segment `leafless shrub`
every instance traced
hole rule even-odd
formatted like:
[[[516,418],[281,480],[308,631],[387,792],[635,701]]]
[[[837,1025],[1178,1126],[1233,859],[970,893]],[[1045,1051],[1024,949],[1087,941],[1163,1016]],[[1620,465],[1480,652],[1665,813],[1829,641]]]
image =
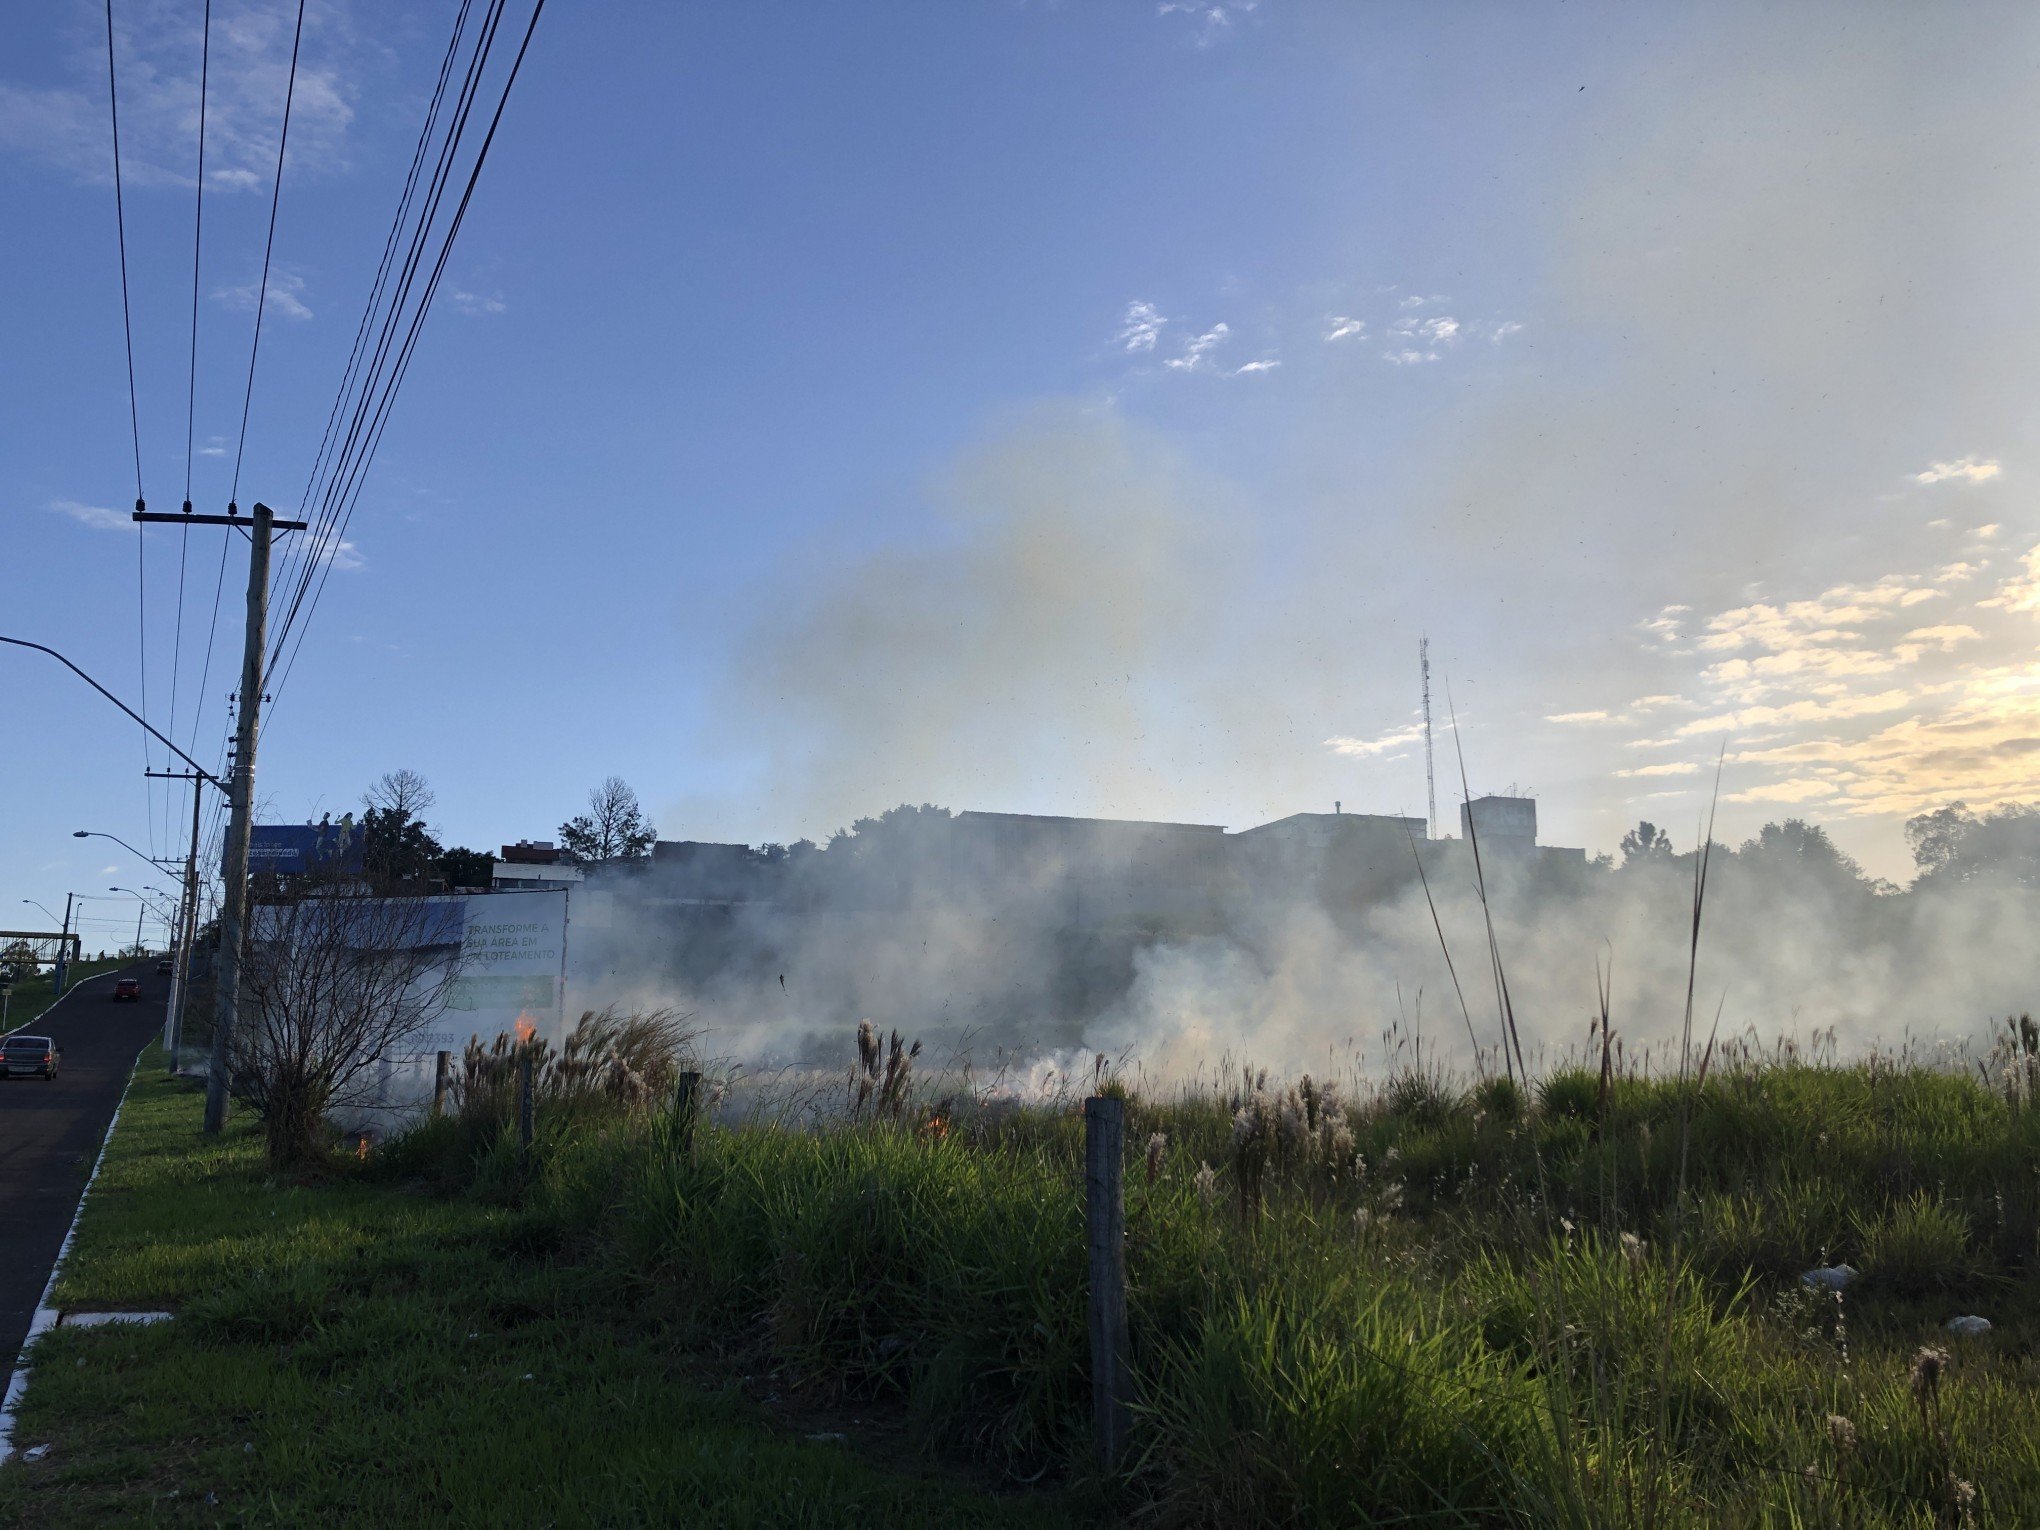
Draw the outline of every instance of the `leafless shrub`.
[[[369,1102],[382,1064],[413,1049],[413,1040],[443,1013],[461,966],[461,925],[458,907],[421,897],[366,897],[312,894],[274,898],[254,908],[243,974],[243,996],[230,1064],[232,1091],[264,1119],[269,1157],[278,1165],[310,1162],[321,1150],[326,1112]]]

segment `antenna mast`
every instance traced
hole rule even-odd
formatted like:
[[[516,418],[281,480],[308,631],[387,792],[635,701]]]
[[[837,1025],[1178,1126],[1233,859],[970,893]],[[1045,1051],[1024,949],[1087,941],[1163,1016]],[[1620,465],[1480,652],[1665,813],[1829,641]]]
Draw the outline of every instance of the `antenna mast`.
[[[1420,635],[1419,646],[1427,791],[1427,836],[1435,839],[1437,835],[1437,820],[1428,638]]]

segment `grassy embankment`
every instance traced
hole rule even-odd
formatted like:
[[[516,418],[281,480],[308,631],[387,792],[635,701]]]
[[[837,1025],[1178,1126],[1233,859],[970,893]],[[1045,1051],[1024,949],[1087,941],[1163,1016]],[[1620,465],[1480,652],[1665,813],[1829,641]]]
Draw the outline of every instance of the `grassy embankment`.
[[[259,1128],[242,1120],[216,1145],[197,1135],[202,1095],[165,1078],[152,1047],[134,1081],[56,1298],[64,1310],[174,1309],[171,1325],[57,1332],[41,1344],[16,1442],[54,1444],[45,1460],[0,1468],[0,1523],[541,1524],[652,1522],[746,1525],[1047,1525],[1065,1522],[1054,1501],[986,1493],[927,1472],[887,1438],[828,1438],[860,1426],[824,1415],[775,1416],[735,1380],[707,1364],[659,1293],[620,1279],[548,1208],[437,1194],[344,1159],[327,1174],[277,1179],[262,1164]]]
[[[1170,1102],[1129,1102],[1127,1192],[1137,1456],[1114,1504],[1173,1523],[1382,1522],[1656,1525],[2032,1523],[2040,1519],[2040,1128],[2033,1056],[2010,1046],[1980,1078],[1886,1059],[1842,1068],[1730,1052],[1698,1083],[1564,1071],[1529,1092],[1405,1071],[1356,1102],[1249,1081]],[[59,1335],[32,1390],[27,1433],[59,1442],[47,1464],[0,1478],[0,1513],[62,1518],[212,1486],[240,1513],[288,1517],[352,1506],[367,1517],[440,1516],[658,1518],[691,1503],[770,1523],[989,1517],[993,1503],[900,1484],[755,1424],[731,1425],[755,1466],[723,1471],[729,1444],[693,1462],[703,1395],[661,1378],[712,1354],[849,1409],[894,1409],[926,1452],[995,1467],[1013,1480],[1082,1480],[1088,1441],[1080,1119],[1069,1101],[937,1108],[893,1092],[894,1113],[800,1131],[763,1121],[683,1135],[669,1111],[552,1103],[528,1158],[489,1109],[443,1121],[314,1186],[269,1182],[242,1137],[214,1152],[192,1143],[190,1103],[151,1081],[90,1218],[66,1302],[179,1308],[176,1325],[136,1334]],[[1863,1272],[1839,1297],[1806,1290],[1800,1271],[1844,1258]],[[1073,1498],[998,1505],[1013,1517],[1074,1518]],[[1996,1324],[1985,1338],[1951,1338],[1945,1321],[1978,1311]]]

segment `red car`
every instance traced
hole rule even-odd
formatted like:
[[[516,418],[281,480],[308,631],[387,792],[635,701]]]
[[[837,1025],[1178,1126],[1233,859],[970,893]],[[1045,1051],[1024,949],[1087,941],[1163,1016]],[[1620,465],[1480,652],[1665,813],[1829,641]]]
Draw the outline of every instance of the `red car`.
[[[134,977],[118,979],[111,997],[115,1002],[124,1001],[139,1002],[141,992],[139,980]]]

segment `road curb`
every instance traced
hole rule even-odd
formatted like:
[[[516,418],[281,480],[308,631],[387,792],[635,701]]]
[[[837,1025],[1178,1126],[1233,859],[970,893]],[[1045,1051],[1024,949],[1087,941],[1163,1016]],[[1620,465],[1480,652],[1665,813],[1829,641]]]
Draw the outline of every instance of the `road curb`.
[[[58,1251],[14,1367],[4,1399],[0,1399],[0,1467],[4,1467],[14,1454],[14,1434],[18,1409],[26,1391],[30,1373],[30,1354],[38,1338],[57,1325],[61,1314],[50,1306],[50,1298],[74,1242],[83,1211],[102,1165],[148,1043],[135,1058],[101,1144],[100,1150]]]

